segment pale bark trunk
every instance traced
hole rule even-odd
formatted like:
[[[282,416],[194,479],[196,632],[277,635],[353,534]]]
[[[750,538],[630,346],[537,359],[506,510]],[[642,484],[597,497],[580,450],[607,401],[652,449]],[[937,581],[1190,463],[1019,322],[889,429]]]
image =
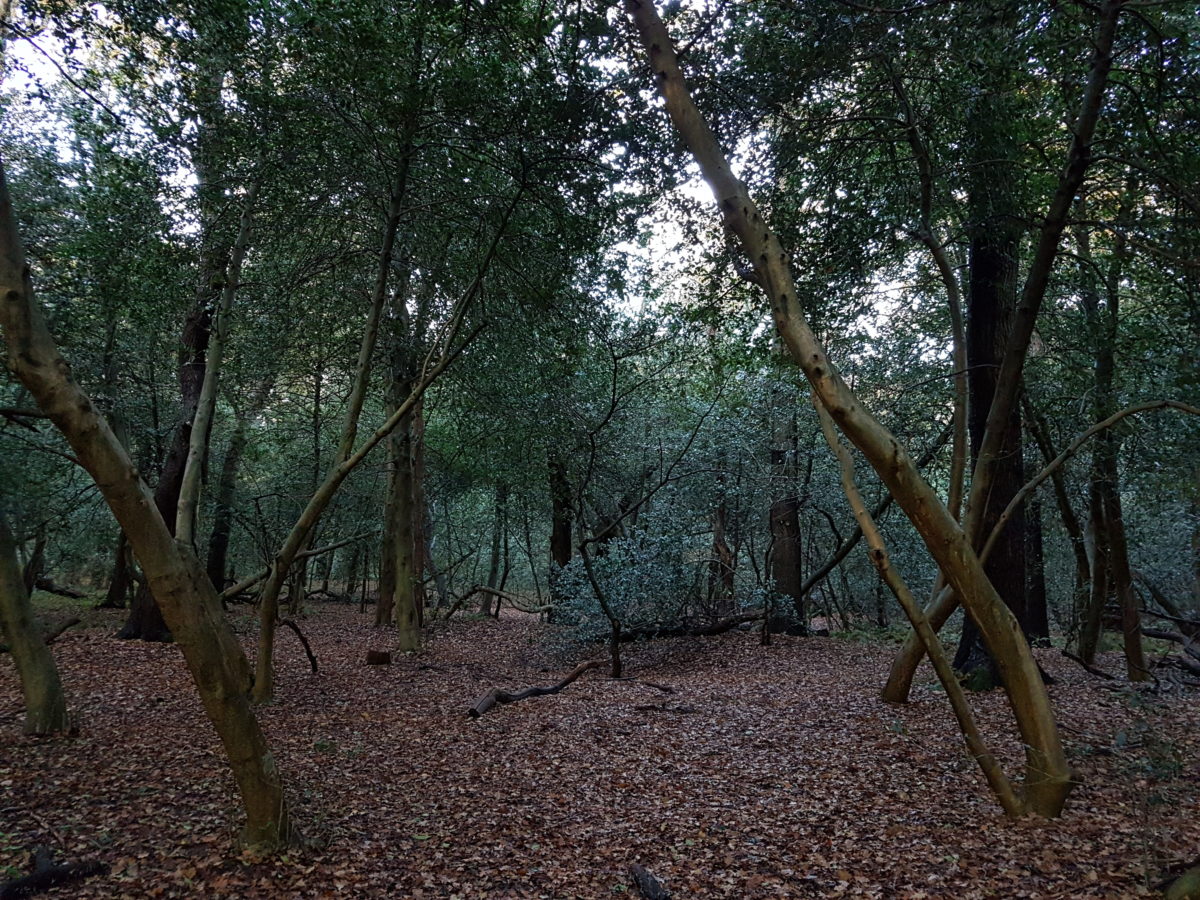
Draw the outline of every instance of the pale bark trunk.
[[[680,72],[671,40],[649,0],[627,0],[626,8],[645,45],[670,117],[700,166],[719,203],[726,225],[737,235],[770,300],[776,326],[819,397],[847,437],[859,447],[913,523],[946,578],[980,626],[1000,666],[1026,750],[1025,802],[1029,811],[1043,815],[1059,815],[1071,786],[1070,775],[1041,676],[1015,619],[995,593],[965,535],[931,487],[922,480],[911,459],[894,438],[864,407],[837,372],[803,316],[785,251],[756,208],[744,185],[733,175],[716,138],[692,102]],[[1084,147],[1090,140],[1091,128],[1079,130]],[[1106,59],[1109,42],[1100,41],[1101,53]],[[1025,347],[1021,347],[1015,361],[1023,363]]]
[[[248,700],[251,674],[240,645],[224,619],[219,599],[190,548],[175,541],[162,514],[126,452],[98,411],[72,378],[69,367],[59,353],[36,304],[1,168],[0,171],[0,317],[7,341],[8,365],[71,445],[77,457],[91,475],[130,542],[198,688],[205,710],[221,739],[240,792],[247,819],[242,839],[254,845],[276,845],[287,841],[291,830],[279,774]]]
[[[201,476],[205,466],[212,424],[216,406],[218,386],[229,329],[229,321],[235,296],[240,283],[242,265],[249,245],[253,210],[259,188],[259,181],[251,183],[243,202],[238,231],[223,278],[223,283],[214,319],[203,378],[190,435],[188,449],[179,492],[175,529],[177,540],[193,545],[201,486]]]
[[[16,551],[16,542],[2,511],[0,511],[0,631],[9,647],[21,684],[25,706],[24,734],[45,735],[70,731],[72,725],[58,671],[51,653],[36,623]]]
[[[882,579],[892,591],[923,643],[954,712],[968,748],[1006,813],[1014,818],[1024,812],[1022,801],[1017,797],[1010,782],[983,740],[957,676],[939,640],[927,622],[919,603],[891,564],[883,538],[869,512],[855,481],[853,458],[849,449],[838,439],[832,419],[820,400],[814,396],[814,402],[825,438],[838,461],[844,492],[867,542],[871,559]]]

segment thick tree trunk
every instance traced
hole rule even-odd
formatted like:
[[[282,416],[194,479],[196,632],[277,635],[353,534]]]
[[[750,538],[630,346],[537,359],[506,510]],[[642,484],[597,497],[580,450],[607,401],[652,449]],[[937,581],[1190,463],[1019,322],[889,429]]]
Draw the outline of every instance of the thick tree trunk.
[[[24,734],[43,735],[69,731],[71,724],[65,697],[53,657],[35,621],[32,608],[16,553],[16,542],[2,510],[0,510],[0,630],[8,646],[18,672],[25,703]]]
[[[287,841],[291,831],[279,774],[247,697],[252,677],[240,644],[224,620],[220,601],[191,549],[175,542],[169,526],[125,450],[98,411],[74,381],[49,332],[34,297],[7,192],[0,169],[0,319],[6,336],[8,365],[67,440],[84,468],[90,473],[129,540],[194,679],[207,714],[220,737],[241,795],[246,817],[243,839],[252,845],[277,845]]]
[[[1014,70],[1006,59],[987,61],[981,70],[984,81],[971,99],[966,121],[972,161],[969,171],[968,204],[970,210],[966,339],[969,396],[968,423],[971,466],[977,468],[997,387],[1000,367],[1011,334],[1018,300],[1018,255],[1021,233],[1016,202],[1018,140],[1011,127],[1019,97],[1010,84]],[[990,489],[982,499],[983,508],[974,510],[983,536],[991,532],[1000,514],[1023,484],[1021,410],[1013,403],[996,453],[990,461]],[[984,568],[991,582],[1019,622],[1024,622],[1025,602],[1024,516],[1021,510],[1006,527]],[[971,689],[990,689],[998,684],[998,671],[974,622],[967,616],[953,665]],[[988,50],[1007,52],[1012,31],[1013,7],[1004,4],[994,7],[981,3],[981,31],[989,37]]]
[[[771,576],[777,595],[790,601],[793,610],[784,618],[793,620],[787,624],[768,621],[766,627],[775,630],[786,630],[807,633],[808,619],[806,596],[802,588],[802,540],[799,517],[800,503],[796,493],[796,458],[797,452],[795,402],[790,390],[780,389],[776,392],[782,400],[773,412],[775,420],[771,451],[772,493],[775,498],[769,510]]]

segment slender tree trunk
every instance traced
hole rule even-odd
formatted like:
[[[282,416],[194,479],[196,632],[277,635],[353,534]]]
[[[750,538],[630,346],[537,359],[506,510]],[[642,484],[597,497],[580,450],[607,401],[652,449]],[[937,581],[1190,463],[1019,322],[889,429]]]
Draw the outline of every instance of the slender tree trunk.
[[[131,577],[128,542],[123,531],[119,531],[116,544],[112,573],[104,601],[97,608],[114,609],[124,609],[127,605],[133,581]]]
[[[1027,568],[1026,615],[1024,626],[1027,637],[1035,646],[1050,646],[1050,640],[1045,578],[1042,509],[1040,502],[1036,500],[1029,504],[1026,524],[1026,548],[1025,559]]]
[[[552,606],[558,606],[562,599],[559,583],[560,571],[571,563],[572,551],[572,525],[573,517],[571,499],[571,488],[564,462],[556,451],[551,451],[549,458],[549,483],[551,502],[550,567],[548,582]]]
[[[496,487],[492,535],[487,582],[487,587],[493,589],[500,587],[500,579],[502,555],[501,548],[507,504],[508,486],[505,482],[499,482]],[[481,602],[479,612],[484,615],[492,615],[493,595],[486,592],[481,592],[484,598]],[[494,601],[498,611],[501,602],[497,597]]]
[[[805,594],[802,588],[802,541],[799,518],[800,501],[796,493],[796,461],[797,447],[794,402],[779,402],[774,412],[775,418],[771,463],[774,500],[769,511],[771,575],[776,593],[790,600],[792,607],[793,628],[802,633],[808,633],[808,614]],[[764,627],[780,630],[783,623],[766,621]],[[786,393],[780,388],[779,395]]]
[[[248,844],[274,846],[289,840],[289,818],[279,773],[247,698],[252,676],[240,644],[224,619],[220,601],[190,547],[176,542],[167,523],[128,454],[100,414],[70,375],[71,369],[59,353],[37,305],[0,168],[0,319],[8,346],[8,365],[70,444],[80,463],[90,473],[130,542],[193,677],[208,716],[221,739],[241,795],[246,817],[243,839]]]
[[[726,498],[722,495],[712,515],[712,530],[713,536],[711,554],[709,565],[709,591],[712,599],[711,616],[716,619],[725,618],[733,614],[735,607],[735,558],[726,538],[728,514]]]
[[[24,734],[45,735],[69,731],[72,725],[58,672],[51,653],[36,623],[16,551],[16,542],[2,510],[0,510],[0,632],[8,645],[19,676],[25,703]]]
[[[415,586],[418,576],[415,564],[414,519],[411,417],[406,417],[392,435],[395,468],[394,489],[394,541],[392,552],[394,557],[395,585],[394,618],[397,630],[397,647],[402,652],[419,650],[421,645],[422,610],[417,607]]]
[[[246,407],[237,411],[233,428],[222,464],[214,497],[213,523],[207,547],[206,562],[206,571],[215,588],[219,591],[223,589],[228,570],[228,553],[233,523],[234,501],[237,485],[237,476],[249,436],[249,425],[265,407],[274,379],[272,375],[259,383]]]

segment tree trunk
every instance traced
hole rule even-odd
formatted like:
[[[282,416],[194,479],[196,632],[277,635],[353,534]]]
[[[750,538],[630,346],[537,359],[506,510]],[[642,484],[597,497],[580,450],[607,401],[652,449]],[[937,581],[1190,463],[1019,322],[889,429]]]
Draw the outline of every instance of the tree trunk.
[[[25,711],[24,733],[30,735],[45,735],[69,731],[72,725],[58,672],[51,653],[36,623],[16,551],[16,542],[4,515],[0,509],[0,628],[16,666],[24,697]]]
[[[416,583],[419,578],[415,566],[414,519],[411,417],[406,417],[393,434],[393,458],[395,466],[394,491],[394,542],[392,550],[394,556],[395,588],[394,618],[397,630],[397,648],[402,652],[419,650],[421,645],[422,610],[417,607]]]
[[[1018,255],[1021,233],[1016,203],[1018,143],[1011,126],[1021,96],[1011,89],[1014,70],[1005,60],[992,59],[981,67],[983,82],[976,88],[967,112],[967,128],[972,158],[969,173],[969,259],[966,335],[970,460],[977,469],[990,411],[997,392],[1000,365],[1012,331],[1018,296]],[[975,510],[983,535],[989,534],[1005,507],[1024,483],[1020,408],[1014,403],[1004,426],[998,451],[990,462],[991,488],[982,500],[983,508]],[[984,568],[990,581],[1020,623],[1024,620],[1025,603],[1024,516],[1020,511],[1006,527]],[[990,689],[998,684],[998,672],[975,623],[967,616],[953,665],[970,689]],[[986,49],[1008,48],[1013,18],[1012,6],[979,4],[982,12],[981,31],[990,39]]]
[[[773,443],[771,450],[772,492],[776,498],[769,509],[771,575],[776,593],[790,600],[792,608],[789,618],[793,618],[792,629],[782,629],[768,619],[765,627],[777,630],[797,630],[802,634],[807,632],[808,618],[805,594],[802,588],[802,548],[799,515],[800,503],[796,493],[796,420],[791,392],[780,388],[777,392],[780,396],[787,395],[787,401],[776,404]]]
[[[128,602],[130,589],[133,584],[130,569],[129,551],[128,542],[123,531],[119,531],[114,556],[113,568],[105,599],[98,607],[108,609],[124,609]]]
[[[1029,506],[1026,524],[1026,615],[1024,626],[1027,637],[1035,646],[1049,646],[1050,642],[1045,575],[1042,512],[1041,503],[1035,499]]]
[[[563,600],[559,586],[559,576],[562,569],[569,565],[572,557],[572,526],[573,518],[571,498],[571,488],[565,465],[557,452],[551,451],[549,458],[549,484],[551,499],[550,569],[548,583],[552,606],[558,606]]]
[[[712,545],[708,576],[709,580],[710,612],[713,618],[723,618],[733,614],[735,607],[735,558],[726,538],[728,511],[726,497],[722,495],[712,515]]]
[[[213,523],[207,547],[206,571],[210,580],[218,591],[224,588],[228,567],[228,549],[232,533],[234,502],[241,459],[248,441],[250,421],[264,406],[271,386],[264,382],[255,393],[254,399],[245,410],[240,410],[236,416],[234,426],[219,475],[214,501]]]
[[[501,481],[496,487],[493,524],[487,581],[487,587],[491,589],[501,588],[500,581],[502,557],[502,541],[504,530],[508,491],[508,485]],[[493,595],[483,591],[479,611],[483,615],[492,615]],[[499,600],[494,604],[499,612]]]
[[[290,828],[280,777],[247,697],[252,675],[240,644],[224,619],[221,603],[190,547],[176,543],[167,523],[124,448],[95,407],[70,376],[71,369],[59,353],[36,303],[3,176],[0,168],[0,317],[8,346],[8,365],[70,444],[81,464],[91,475],[130,542],[198,688],[206,712],[221,739],[240,792],[246,817],[243,839],[247,844],[274,846],[288,841]]]

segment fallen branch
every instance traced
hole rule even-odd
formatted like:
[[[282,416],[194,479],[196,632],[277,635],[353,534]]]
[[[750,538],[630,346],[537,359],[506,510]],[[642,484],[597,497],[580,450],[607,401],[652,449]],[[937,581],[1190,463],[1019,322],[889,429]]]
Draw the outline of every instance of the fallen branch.
[[[43,591],[72,599],[81,599],[85,597],[86,593],[77,589],[57,585],[52,579],[43,576],[36,579],[34,583],[35,587]]]
[[[630,868],[630,873],[641,896],[646,900],[669,900],[670,892],[664,888],[657,878],[644,867],[638,864],[632,864]]]
[[[267,578],[271,571],[269,566],[227,588],[220,593],[220,599],[226,601],[235,597],[259,582]],[[295,554],[293,561],[306,559],[336,550],[376,533],[374,532],[365,532],[335,543],[301,552]]]
[[[1108,680],[1116,680],[1113,675],[1086,662],[1080,657],[1064,648],[1061,652],[1063,656],[1077,663],[1092,675]]]
[[[1155,629],[1143,629],[1141,634],[1145,637],[1159,639],[1181,644],[1185,653],[1197,660],[1200,660],[1200,651],[1195,648],[1193,639],[1187,637],[1177,632]]]
[[[703,626],[661,625],[647,626],[622,630],[619,637],[621,644],[635,641],[677,637],[702,637],[719,635],[744,624],[762,619],[764,614],[762,610],[732,616]],[[610,634],[596,636],[595,642],[611,640]]]
[[[47,629],[43,637],[43,641],[47,645],[54,643],[63,633],[81,622],[78,617],[71,617]]]
[[[14,900],[27,897],[50,890],[54,887],[108,872],[108,865],[97,860],[70,864],[54,865],[52,861],[52,853],[49,849],[42,847],[35,852],[34,870],[31,874],[7,881],[0,886],[0,900]]]
[[[496,705],[512,703],[531,697],[549,695],[558,693],[577,679],[585,672],[606,665],[607,660],[592,660],[581,664],[574,669],[561,682],[549,687],[530,687],[511,693],[494,688],[479,698],[468,710],[468,715],[472,718],[479,718]]]
[[[513,608],[523,613],[534,614],[548,613],[553,611],[553,605],[546,605],[533,607],[524,605],[519,597],[505,591],[482,585],[475,585],[456,601],[452,609],[456,609],[477,593],[484,593],[497,597],[503,601],[508,601]]]
[[[43,634],[43,641],[45,645],[50,645],[68,629],[80,623],[80,619],[76,617],[71,617],[47,629]],[[5,643],[0,642],[0,653],[6,653],[10,651],[10,647]]]
[[[1200,621],[1183,617],[1177,615],[1160,613],[1147,609],[1143,609],[1141,614],[1150,616],[1154,618],[1173,623],[1183,632],[1190,637],[1195,637],[1200,636]]]
[[[314,654],[308,641],[296,623],[290,619],[280,619],[279,624],[284,625],[291,629],[296,635],[300,641],[308,657],[311,666],[311,670],[314,674],[318,672],[318,661]]]

